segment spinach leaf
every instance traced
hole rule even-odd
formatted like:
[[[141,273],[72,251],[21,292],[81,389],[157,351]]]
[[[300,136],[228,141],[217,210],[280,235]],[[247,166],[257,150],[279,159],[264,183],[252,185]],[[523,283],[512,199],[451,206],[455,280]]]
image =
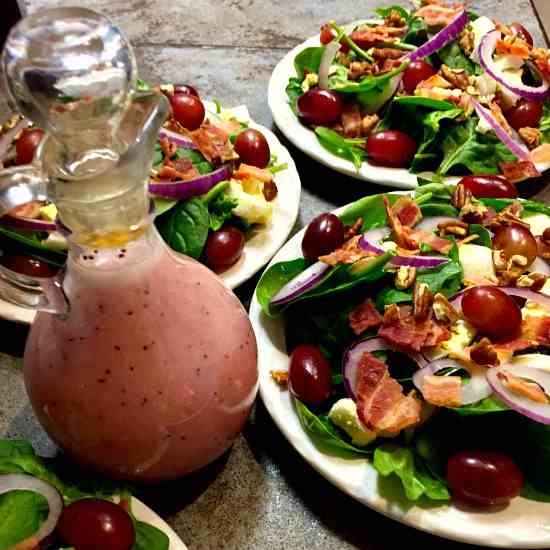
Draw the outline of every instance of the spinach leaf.
[[[550,102],[545,102],[543,105],[543,113],[540,121],[539,128],[541,135],[541,143],[550,143]]]
[[[476,403],[455,408],[449,408],[448,410],[463,416],[468,416],[499,412],[509,411],[510,409],[501,401],[493,395],[492,395]]]
[[[376,14],[380,16],[380,18],[385,19],[390,15],[392,11],[397,12],[408,24],[412,18],[410,12],[401,6],[397,5],[389,5],[391,6],[377,8],[374,10]]]
[[[355,167],[359,169],[362,163],[367,157],[365,149],[360,147],[366,143],[366,139],[362,138],[351,139],[345,138],[333,130],[320,126],[315,129],[315,133],[321,145],[334,154],[354,163]]]
[[[9,239],[18,242],[18,252],[41,259],[48,263],[57,267],[63,267],[66,259],[66,253],[61,251],[49,248],[43,245],[39,233],[20,232],[0,225],[0,235],[7,238],[6,244],[9,246]]]
[[[477,65],[467,57],[460,47],[456,40],[449,43],[445,46],[437,51],[437,55],[441,61],[443,63],[452,69],[464,69],[469,75],[479,75],[482,71],[478,65]]]
[[[37,493],[28,491],[11,491],[0,496],[0,550],[7,550],[15,546],[35,533],[46,518],[48,514],[48,505],[46,499],[41,495]]]
[[[156,223],[160,233],[169,246],[176,251],[187,255],[196,259],[200,256],[205,245],[208,234],[210,223],[210,218],[207,206],[200,198],[195,197],[188,200],[180,202],[166,213],[156,219]]]
[[[378,194],[364,197],[349,205],[339,217],[345,225],[353,225],[358,218],[362,218],[363,222],[362,231],[364,232],[370,229],[387,225],[387,217],[383,199],[386,195],[391,205],[398,199],[398,195],[390,195]]]
[[[458,124],[448,130],[443,139],[441,145],[443,153],[443,159],[438,171],[439,174],[444,175],[456,172],[462,174],[466,172],[496,174],[500,173],[499,162],[512,162],[517,159],[509,150],[496,136],[493,131],[483,134],[476,132],[477,118],[471,118],[463,124]]]
[[[394,105],[406,105],[418,107],[425,107],[437,111],[452,111],[457,110],[454,104],[447,101],[417,96],[402,96],[395,98]]]
[[[550,490],[542,491],[536,488],[529,482],[525,482],[521,491],[521,497],[534,501],[550,503]]]
[[[408,31],[403,40],[404,42],[418,46],[426,42],[427,38],[427,26],[424,19],[419,17],[412,17],[409,23],[408,27]]]
[[[324,46],[320,46],[318,47],[309,47],[301,51],[295,58],[294,65],[298,77],[301,82],[304,78],[306,73],[318,73],[320,64],[324,51]]]
[[[32,446],[28,441],[24,440],[0,440],[0,459],[4,459],[13,457],[17,456],[36,455]]]
[[[390,72],[375,76],[370,75],[366,76],[359,81],[352,81],[347,79],[347,74],[342,73],[337,77],[332,77],[330,81],[330,87],[331,89],[340,93],[353,93],[360,94],[377,88],[380,89],[385,89],[385,87],[393,77],[403,72],[406,68],[408,64],[403,62],[400,66]]]
[[[435,500],[447,501],[451,498],[445,483],[431,474],[421,460],[416,456],[412,449],[389,444],[385,444],[375,448],[373,465],[382,476],[397,475],[401,481],[407,500],[416,501],[423,496]]]
[[[159,216],[169,210],[178,203],[178,199],[173,199],[158,197],[154,196],[153,200],[155,207],[155,216]]]
[[[169,540],[166,534],[155,527],[146,523],[135,521],[135,542],[131,550],[168,550],[169,546]]]
[[[498,213],[507,206],[517,201],[517,199],[501,198],[480,198],[478,200],[487,206],[494,208]],[[524,212],[541,213],[550,216],[550,207],[540,202],[528,200],[522,200],[521,202]]]
[[[355,458],[367,456],[372,454],[372,450],[357,447],[345,441],[339,432],[326,415],[319,416],[310,411],[308,407],[295,398],[294,403],[301,425],[313,442],[322,452],[344,458]]]
[[[488,248],[492,248],[491,234],[484,226],[477,224],[469,224],[469,235],[477,234],[478,238],[471,243],[476,244],[488,247]]]
[[[291,77],[286,88],[287,95],[289,104],[294,114],[298,117],[297,106],[297,101],[299,97],[303,94],[302,83],[301,79],[295,77]]]
[[[191,149],[184,148],[180,148],[176,150],[175,159],[187,158],[191,161],[193,165],[201,175],[204,174],[209,173],[213,171],[213,167],[204,157],[199,151]]]
[[[152,161],[153,167],[156,167],[163,163],[164,156],[161,148],[159,142],[158,144],[158,140],[155,144],[154,148],[153,163]]]
[[[458,215],[458,210],[448,203],[447,204],[440,202],[427,202],[419,206],[424,217],[442,216],[457,217]]]
[[[218,195],[209,203],[208,208],[210,216],[210,221],[209,226],[212,231],[216,231],[222,227],[225,222],[233,217],[233,209],[238,206],[238,201],[236,198],[228,196],[227,194],[222,193]]]

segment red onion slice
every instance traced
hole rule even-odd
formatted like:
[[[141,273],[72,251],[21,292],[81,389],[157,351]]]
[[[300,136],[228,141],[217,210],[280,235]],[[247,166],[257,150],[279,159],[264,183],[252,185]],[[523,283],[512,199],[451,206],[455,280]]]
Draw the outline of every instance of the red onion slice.
[[[406,57],[412,61],[428,56],[436,52],[445,46],[450,42],[456,39],[468,23],[468,16],[466,11],[462,11],[453,21],[440,31],[424,44],[414,51],[409,53]]]
[[[526,397],[510,391],[502,381],[497,377],[501,373],[508,373],[525,379],[534,381],[541,386],[546,394],[550,396],[550,373],[540,368],[511,364],[507,364],[502,366],[488,369],[487,374],[487,379],[495,394],[512,409],[522,414],[535,421],[545,424],[550,424],[550,404],[538,403]]]
[[[437,360],[430,363],[425,367],[417,371],[413,376],[413,382],[416,388],[422,393],[423,391],[424,380],[426,376],[435,374],[441,370],[449,368],[456,369],[462,369],[468,371],[470,375],[470,379],[461,386],[461,405],[466,405],[478,402],[490,396],[493,392],[486,378],[487,368],[473,364],[462,364],[452,359],[446,358],[445,359]]]
[[[34,541],[39,542],[52,533],[56,526],[63,508],[63,499],[57,490],[49,484],[33,476],[22,474],[8,474],[4,475],[0,475],[0,495],[14,490],[31,491],[40,494],[47,500],[49,511],[47,518],[42,524],[39,529],[31,538]]]
[[[334,58],[336,54],[339,50],[341,46],[339,42],[333,41],[328,44],[325,47],[323,55],[321,59],[319,70],[319,81],[318,83],[320,88],[327,90],[329,89],[329,78],[330,68],[332,64]]]
[[[362,356],[366,352],[382,351],[386,350],[395,351],[401,351],[391,347],[384,339],[377,337],[373,337],[359,342],[349,347],[343,355],[342,370],[344,385],[349,396],[355,401],[356,397],[357,373]],[[429,362],[420,354],[400,352],[404,353],[412,359],[422,368],[426,366]]]
[[[541,73],[542,83],[538,86],[534,87],[523,84],[511,83],[509,82],[495,70],[494,62],[492,57],[497,43],[501,36],[501,32],[497,30],[492,30],[485,34],[481,40],[478,49],[478,55],[482,68],[496,81],[501,85],[515,94],[528,100],[535,101],[543,101],[548,98],[550,86]]]
[[[189,149],[198,149],[194,142],[190,139],[176,132],[170,130],[166,128],[162,128],[159,132],[159,138],[165,138],[174,143],[179,147]]]
[[[550,315],[550,296],[527,288],[507,287],[497,286],[499,287],[495,287],[509,295],[524,298],[537,304],[547,309]],[[463,295],[467,288],[456,295],[451,301],[451,303],[457,312],[462,312],[461,304]]]
[[[406,266],[415,267],[419,269],[428,269],[437,267],[449,262],[449,258],[441,256],[423,256],[412,255],[408,256],[394,256],[387,265],[394,267]]]
[[[270,300],[270,304],[274,306],[282,305],[289,302],[315,287],[322,281],[327,271],[331,266],[320,261],[318,261],[307,268],[292,279],[277,292]]]
[[[381,240],[389,236],[390,232],[389,227],[383,227],[372,229],[364,233],[359,240],[359,246],[367,252],[371,252],[375,254],[380,255],[384,254],[387,251],[379,244]]]
[[[529,160],[529,150],[522,144],[507,133],[506,131],[492,114],[475,99],[471,98],[472,103],[479,117],[485,120],[495,132],[498,137],[518,159],[525,160]]]
[[[151,180],[148,187],[151,194],[161,197],[168,198],[173,198],[181,200],[202,195],[209,191],[213,186],[220,182],[230,178],[232,169],[230,164],[226,164],[212,172],[187,181],[180,180],[173,182],[159,182]]]

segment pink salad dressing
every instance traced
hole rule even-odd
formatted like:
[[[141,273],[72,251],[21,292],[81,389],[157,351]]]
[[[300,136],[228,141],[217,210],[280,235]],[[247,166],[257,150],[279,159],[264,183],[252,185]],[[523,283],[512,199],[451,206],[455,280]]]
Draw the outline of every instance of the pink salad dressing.
[[[89,250],[70,256],[64,286],[71,308],[67,318],[40,312],[32,326],[24,358],[25,381],[30,400],[41,423],[52,438],[77,461],[112,476],[149,481],[174,478],[198,469],[218,457],[231,445],[247,418],[257,390],[257,352],[255,338],[245,311],[237,299],[212,272],[194,260],[175,254],[162,242],[155,229],[150,229],[144,237],[122,249]]]

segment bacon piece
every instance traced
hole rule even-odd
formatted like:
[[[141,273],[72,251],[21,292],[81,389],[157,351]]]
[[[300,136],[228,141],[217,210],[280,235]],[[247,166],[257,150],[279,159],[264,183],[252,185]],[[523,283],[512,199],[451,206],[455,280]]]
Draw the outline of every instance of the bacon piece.
[[[348,317],[349,325],[357,336],[369,328],[379,327],[382,323],[382,317],[375,307],[371,299],[369,298],[357,306],[349,313]]]
[[[538,403],[548,404],[548,399],[546,395],[539,385],[535,383],[527,381],[508,372],[500,372],[497,376],[501,381],[509,390],[517,395],[524,397]]]
[[[397,306],[386,309],[383,319],[382,326],[379,330],[378,335],[394,346],[405,351],[410,351],[419,352],[425,347],[434,346],[450,338],[451,334],[446,328],[435,321],[430,315],[424,320],[420,321],[415,318],[410,306]],[[398,308],[398,315],[396,315],[395,308]]]
[[[176,144],[172,142],[167,138],[159,138],[159,144],[164,157],[171,158],[174,156],[178,148]]]
[[[352,226],[346,226],[344,235],[346,240],[347,240],[355,236],[361,231],[363,224],[363,218],[359,217]]]
[[[395,60],[399,59],[403,57],[403,51],[398,49],[390,48],[373,48],[371,51],[371,55],[377,60],[383,60],[390,59]]]
[[[372,27],[366,26],[361,27],[350,34],[350,39],[363,49],[368,49],[381,42],[390,42],[394,38],[402,38],[406,32],[406,27],[393,27],[382,25]]]
[[[457,407],[461,405],[462,383],[460,376],[444,376],[428,375],[423,379],[422,394],[425,400],[429,403],[438,406],[453,407]]]
[[[362,130],[362,118],[359,106],[357,103],[347,103],[344,107],[341,118],[344,135],[349,138],[356,138],[361,136]]]
[[[499,54],[509,54],[517,56],[523,59],[528,59],[530,52],[530,48],[528,44],[521,40],[514,38],[513,41],[498,39],[496,45],[495,51]]]
[[[388,197],[384,196],[383,198],[387,216],[388,224],[392,231],[395,241],[400,248],[409,249],[416,249],[418,244],[409,238],[408,232],[401,222],[399,218],[395,213],[389,201]]]
[[[503,113],[501,108],[497,102],[494,101],[490,103],[490,111],[493,116],[504,130],[510,135],[512,135],[512,129],[509,124]]]
[[[414,241],[418,243],[422,243],[427,244],[432,248],[438,252],[445,254],[449,253],[453,245],[453,243],[447,239],[441,238],[434,234],[425,231],[420,229],[416,229],[409,233],[409,237]]]
[[[513,183],[540,176],[540,173],[531,160],[521,160],[514,162],[500,162],[499,165],[503,175]]]
[[[422,214],[419,206],[408,196],[404,195],[399,197],[392,207],[392,212],[396,215],[403,226],[413,227],[415,225],[422,219]]]
[[[38,201],[32,201],[13,208],[9,211],[9,215],[13,217],[20,218],[25,218],[36,219],[40,217],[40,208],[42,207],[42,203]]]
[[[234,150],[232,145],[229,140],[229,136],[225,131],[206,120],[199,129],[186,133],[194,142],[199,150],[209,162],[224,162],[238,159],[238,156]]]
[[[382,64],[379,68],[379,72],[380,74],[392,71],[398,67],[403,63],[400,59],[384,59]]]
[[[522,320],[521,327],[521,337],[528,340],[534,341],[542,345],[550,345],[550,316],[538,316],[528,315]]]
[[[241,163],[239,167],[233,174],[233,178],[240,180],[245,180],[249,179],[256,180],[266,183],[273,181],[273,174],[269,170],[258,168],[254,166]]]
[[[455,4],[452,6],[448,6],[437,4],[429,4],[418,9],[414,14],[415,17],[419,17],[423,19],[429,27],[443,27],[449,25],[464,9],[464,4]]]
[[[368,352],[365,352],[361,358],[358,369],[356,393],[357,399],[357,411],[359,419],[368,429],[390,435],[396,434],[401,430],[409,426],[416,424],[420,421],[421,401],[412,393],[405,397],[401,385],[394,379],[390,377],[387,365]]]
[[[354,236],[343,244],[342,246],[329,254],[319,257],[319,260],[329,265],[334,266],[340,264],[352,264],[361,259],[372,256],[372,253],[366,251],[359,246],[359,242],[360,236]]]
[[[179,180],[187,181],[198,177],[200,174],[193,165],[190,159],[184,157],[183,158],[172,161],[165,157],[164,165],[156,172],[156,179],[163,181],[181,181]]]

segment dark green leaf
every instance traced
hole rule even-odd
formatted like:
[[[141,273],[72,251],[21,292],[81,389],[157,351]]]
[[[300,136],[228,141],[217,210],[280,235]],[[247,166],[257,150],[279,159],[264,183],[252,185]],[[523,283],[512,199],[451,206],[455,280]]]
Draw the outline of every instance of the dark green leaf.
[[[374,89],[383,90],[389,85],[389,81],[395,76],[401,73],[406,69],[407,64],[403,62],[400,66],[393,70],[384,74],[375,76],[371,75],[363,77],[360,81],[353,81],[348,79],[346,74],[344,79],[331,77],[330,84],[331,89],[340,93],[353,93],[357,94],[367,92]]]
[[[390,195],[378,194],[364,197],[349,205],[339,217],[345,225],[349,226],[353,225],[358,218],[363,218],[363,223],[362,230],[363,232],[373,228],[387,226],[387,217],[383,199],[386,195],[391,205],[398,199],[398,195]]]
[[[290,107],[296,116],[298,115],[297,110],[297,101],[300,96],[304,93],[301,85],[302,81],[301,79],[295,77],[291,77],[286,88],[286,91]]]
[[[19,456],[27,456],[29,455],[34,456],[35,454],[34,450],[32,446],[28,441],[24,440],[0,440],[0,459],[4,459]]]
[[[541,135],[541,143],[550,143],[550,102],[545,102],[543,108],[543,113],[540,121],[539,128]]]
[[[544,492],[535,488],[530,482],[525,482],[523,487],[521,491],[521,496],[527,499],[539,502],[550,503],[550,487]]]
[[[404,8],[398,5],[391,5],[386,7],[380,7],[375,9],[375,13],[381,17],[379,18],[386,19],[390,15],[392,11],[398,12],[401,17],[402,17],[408,24],[411,18],[411,13]]]
[[[297,75],[300,80],[303,80],[306,73],[318,73],[320,64],[324,51],[324,46],[317,47],[310,47],[303,50],[297,55],[294,61],[294,65]]]
[[[357,447],[345,441],[331,421],[326,416],[320,417],[311,412],[306,405],[295,399],[294,401],[296,410],[302,426],[313,442],[322,452],[344,458],[355,458],[372,454],[372,450]]]
[[[213,167],[204,157],[199,151],[191,149],[183,148],[179,148],[176,152],[175,159],[188,158],[201,175],[204,174],[209,173],[213,171]]]
[[[397,105],[404,105],[421,107],[425,107],[434,111],[452,111],[457,110],[461,112],[463,111],[461,109],[457,109],[454,104],[443,100],[439,100],[420,96],[401,96],[395,98],[393,103]]]
[[[476,403],[455,408],[449,408],[448,410],[452,411],[464,416],[478,415],[490,413],[509,411],[510,409],[501,401],[495,396],[492,395]]]
[[[417,17],[413,17],[410,21],[408,31],[406,35],[403,40],[407,43],[413,44],[419,46],[427,41],[427,26],[423,18]]]
[[[153,526],[136,520],[135,525],[135,534],[136,538],[132,550],[168,550],[170,543],[169,539],[165,533]]]
[[[489,231],[483,226],[478,224],[469,224],[469,235],[477,234],[479,236],[476,240],[472,241],[472,244],[476,244],[488,247],[488,248],[492,248],[492,244],[491,235]]]
[[[363,146],[367,139],[348,139],[343,137],[335,131],[325,127],[320,126],[315,129],[316,135],[321,145],[334,154],[354,163],[355,167],[359,169],[363,161],[367,158],[367,154]]]
[[[224,193],[220,193],[209,203],[208,207],[210,216],[210,228],[212,231],[216,231],[222,227],[225,222],[233,217],[233,210],[238,204],[238,199],[231,197]]]
[[[521,204],[523,208],[523,213],[541,213],[550,216],[550,207],[540,202],[528,200],[522,200]],[[507,206],[517,201],[516,199],[500,198],[482,198],[478,200],[487,206],[494,208],[498,213]]]
[[[478,73],[477,65],[467,57],[460,47],[457,41],[453,41],[437,51],[437,55],[441,61],[443,63],[452,69],[465,69],[469,75],[479,74]]]
[[[171,248],[178,252],[182,253],[194,258],[199,258],[205,245],[208,234],[210,223],[210,218],[207,206],[200,198],[195,197],[185,201],[180,202],[166,213],[156,219],[157,226],[161,235]]]
[[[155,144],[154,148],[153,163],[153,167],[157,167],[163,163],[164,157],[162,150],[158,141]]]
[[[440,202],[427,202],[421,205],[421,209],[423,216],[428,217],[438,216],[442,216],[457,217],[459,212],[450,203],[445,204]]]
[[[0,234],[8,239],[16,242],[18,253],[25,253],[32,256],[40,255],[41,259],[57,267],[61,267],[65,264],[66,256],[66,252],[50,249],[43,245],[41,241],[38,233],[23,232],[17,231],[0,225]]]

